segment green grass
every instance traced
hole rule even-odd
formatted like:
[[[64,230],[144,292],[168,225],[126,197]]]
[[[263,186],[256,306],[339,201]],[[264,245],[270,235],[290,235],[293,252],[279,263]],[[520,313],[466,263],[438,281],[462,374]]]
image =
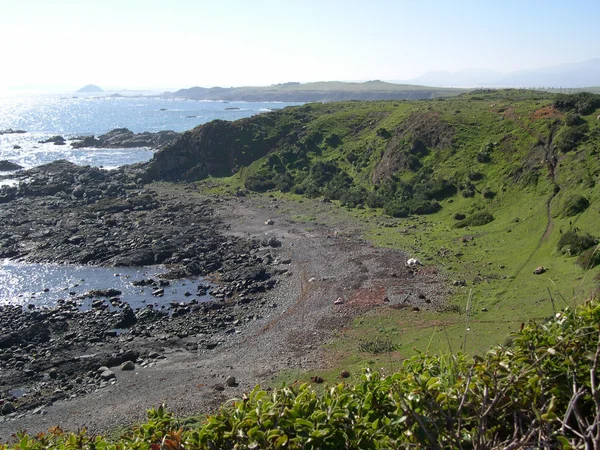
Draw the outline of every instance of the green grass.
[[[494,344],[500,343],[525,320],[546,318],[557,308],[584,300],[597,283],[600,268],[585,271],[576,264],[577,258],[563,255],[556,246],[562,233],[574,228],[599,238],[598,215],[600,200],[600,126],[597,109],[579,118],[586,131],[574,150],[564,153],[553,146],[553,138],[566,128],[565,111],[554,108],[558,96],[540,91],[514,90],[481,90],[455,97],[421,101],[346,102],[304,105],[237,122],[231,127],[239,138],[230,144],[251,151],[252,161],[230,177],[203,181],[208,192],[231,194],[246,187],[252,176],[271,180],[278,174],[286,174],[292,181],[292,192],[268,192],[290,201],[285,212],[291,221],[330,225],[351,219],[375,245],[401,249],[429,265],[435,265],[447,279],[449,311],[399,311],[382,308],[357,321],[338,335],[332,349],[336,363],[332,373],[345,366],[359,367],[370,362],[371,358],[357,351],[356,341],[379,339],[380,320],[384,329],[396,328],[403,330],[390,338],[400,346],[396,356],[401,358],[428,347],[443,352],[464,342],[466,324],[464,312],[469,296],[472,300],[467,351],[480,354]],[[333,174],[313,172],[319,162],[344,175],[339,193],[363,188],[364,201],[375,191],[374,174],[384,155],[393,156],[394,144],[398,153],[415,151],[415,168],[400,168],[382,177],[382,184],[410,188],[408,194],[396,192],[385,197],[402,204],[404,194],[418,202],[419,186],[440,184],[443,179],[457,190],[438,199],[442,209],[434,214],[395,219],[383,215],[381,208],[347,209],[321,208],[320,197],[332,193]],[[590,207],[568,218],[561,212],[566,199],[576,194],[588,199]],[[469,218],[485,212],[495,218],[485,225],[457,228],[457,213]],[[312,181],[315,200],[292,193]],[[532,273],[539,265],[547,270],[539,276]],[[453,286],[451,282],[464,280],[467,286]],[[266,137],[270,145],[260,145]],[[436,141],[449,134],[447,141]]]

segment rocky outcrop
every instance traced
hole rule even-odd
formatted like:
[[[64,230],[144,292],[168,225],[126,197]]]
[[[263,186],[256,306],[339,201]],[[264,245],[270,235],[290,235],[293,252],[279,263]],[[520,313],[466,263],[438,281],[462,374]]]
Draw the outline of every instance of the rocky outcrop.
[[[73,148],[129,148],[148,147],[153,149],[157,149],[174,142],[181,135],[173,131],[161,131],[156,133],[146,132],[136,134],[125,128],[117,128],[97,138],[93,136],[88,136],[78,139],[71,144]]]
[[[153,180],[180,181],[191,181],[203,179],[210,175],[218,177],[231,175],[236,172],[238,168],[248,165],[277,148],[278,142],[285,138],[290,130],[284,127],[273,127],[277,112],[232,122],[217,120],[201,125],[185,133],[171,145],[165,147],[156,153],[147,166],[147,176]]]
[[[5,130],[0,130],[0,135],[11,134],[23,134],[28,132],[24,130],[19,130],[7,129]]]
[[[0,172],[7,171],[21,170],[23,167],[18,164],[11,162],[7,160],[3,160],[1,161],[0,162]]]
[[[403,122],[400,128],[391,133],[386,130],[380,130],[379,135],[389,140],[382,158],[375,168],[372,178],[374,184],[389,178],[399,171],[408,170],[412,171],[420,169],[420,159],[425,156],[432,150],[438,150],[452,146],[452,142],[456,131],[453,126],[445,122],[436,114],[430,113],[426,114],[414,113]]]

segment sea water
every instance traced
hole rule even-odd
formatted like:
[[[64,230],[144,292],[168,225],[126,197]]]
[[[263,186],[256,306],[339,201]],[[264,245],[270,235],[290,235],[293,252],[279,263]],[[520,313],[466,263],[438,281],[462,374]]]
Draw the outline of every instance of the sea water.
[[[136,133],[169,130],[180,132],[188,130],[214,119],[235,120],[301,103],[255,102],[220,102],[177,99],[164,99],[157,96],[115,96],[109,93],[96,94],[55,94],[0,97],[0,130],[25,130],[23,134],[0,134],[0,160],[7,160],[28,168],[60,159],[66,159],[77,164],[109,168],[150,160],[154,152],[146,148],[112,149],[72,149],[68,142],[78,137],[93,135],[98,136],[116,128],[126,128]],[[57,146],[52,143],[42,144],[38,142],[59,134],[67,140],[67,145]]]
[[[51,307],[64,300],[76,300],[84,310],[91,307],[92,298],[84,298],[89,291],[96,290],[115,289],[122,292],[118,297],[135,309],[151,305],[160,310],[173,302],[188,302],[192,299],[204,301],[210,298],[208,295],[196,296],[199,279],[181,280],[172,280],[169,285],[162,288],[164,292],[160,297],[152,295],[157,287],[149,286],[135,287],[132,282],[151,279],[158,281],[159,275],[167,271],[162,266],[105,268],[101,267],[64,265],[54,264],[30,264],[5,260],[0,262],[0,305],[14,305],[42,307]]]
[[[63,158],[77,164],[109,168],[150,160],[154,152],[146,148],[112,149],[73,149],[68,143],[79,136],[103,134],[115,128],[127,128],[134,132],[170,130],[181,132],[215,119],[235,120],[300,103],[218,102],[197,101],[144,96],[114,96],[110,93],[90,94],[35,95],[0,97],[0,130],[26,130],[23,134],[0,134],[0,160],[8,160],[28,168]],[[46,264],[28,264],[5,261],[0,263],[0,304],[54,306],[58,301],[80,296],[93,289],[115,288],[123,292],[121,297],[135,308],[152,303],[164,305],[172,301],[188,301],[196,296],[193,283],[199,280],[180,280],[167,287],[163,298],[152,297],[152,287],[136,288],[130,282],[143,278],[154,277],[162,270],[157,267],[120,269],[84,266],[66,266]],[[42,144],[38,142],[55,135],[62,135],[67,141],[67,145]],[[0,184],[11,184],[9,179],[0,181]],[[184,296],[187,290],[194,296]],[[6,203],[2,208],[11,207]]]

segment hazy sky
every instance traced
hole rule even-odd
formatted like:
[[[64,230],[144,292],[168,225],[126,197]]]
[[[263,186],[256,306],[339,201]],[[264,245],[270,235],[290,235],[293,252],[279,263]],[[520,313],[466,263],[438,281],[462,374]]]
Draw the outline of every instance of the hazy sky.
[[[105,88],[175,88],[195,86],[265,85],[289,81],[350,80],[405,80],[429,71],[480,68],[508,71],[584,60],[600,56],[600,0],[395,0],[344,1],[182,0],[0,0],[0,90],[18,85],[54,85],[78,87],[91,82]]]

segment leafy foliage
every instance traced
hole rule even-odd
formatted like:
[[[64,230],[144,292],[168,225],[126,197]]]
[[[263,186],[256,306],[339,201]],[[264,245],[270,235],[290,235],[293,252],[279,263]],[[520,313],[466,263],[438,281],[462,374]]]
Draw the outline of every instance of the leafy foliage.
[[[557,95],[554,104],[556,108],[562,111],[570,111],[585,115],[591,114],[596,109],[600,107],[600,95],[584,92],[573,94],[561,94]]]
[[[600,251],[597,247],[593,247],[588,249],[581,254],[577,261],[577,264],[584,269],[590,269],[600,264]]]
[[[482,226],[487,224],[493,221],[495,219],[491,213],[484,211],[480,211],[475,213],[465,219],[461,220],[455,224],[455,228],[462,228],[470,226]]]
[[[557,245],[558,249],[564,253],[567,253],[573,256],[578,255],[597,244],[599,241],[588,233],[580,234],[576,228],[568,231],[561,235]]]
[[[577,146],[584,138],[588,129],[587,124],[582,125],[564,127],[560,129],[556,136],[554,140],[554,144],[557,149],[565,153],[575,149]]]
[[[100,436],[91,437],[84,431],[69,435],[56,428],[49,433],[33,437],[21,432],[15,436],[16,445],[0,447],[25,450],[50,449],[237,449],[246,448],[279,449],[398,448],[403,447],[440,448],[592,448],[600,439],[600,399],[598,393],[600,354],[600,303],[593,301],[573,309],[567,308],[545,323],[530,323],[514,334],[510,347],[494,347],[482,357],[468,357],[463,354],[440,356],[418,355],[404,362],[402,370],[388,376],[367,369],[357,385],[337,384],[319,394],[307,384],[288,386],[268,392],[258,387],[207,419],[201,426],[178,421],[162,407],[149,411],[149,420],[113,443]]]
[[[579,194],[572,194],[567,197],[564,201],[562,205],[562,217],[569,217],[574,216],[586,210],[589,206],[589,200],[585,197]]]

